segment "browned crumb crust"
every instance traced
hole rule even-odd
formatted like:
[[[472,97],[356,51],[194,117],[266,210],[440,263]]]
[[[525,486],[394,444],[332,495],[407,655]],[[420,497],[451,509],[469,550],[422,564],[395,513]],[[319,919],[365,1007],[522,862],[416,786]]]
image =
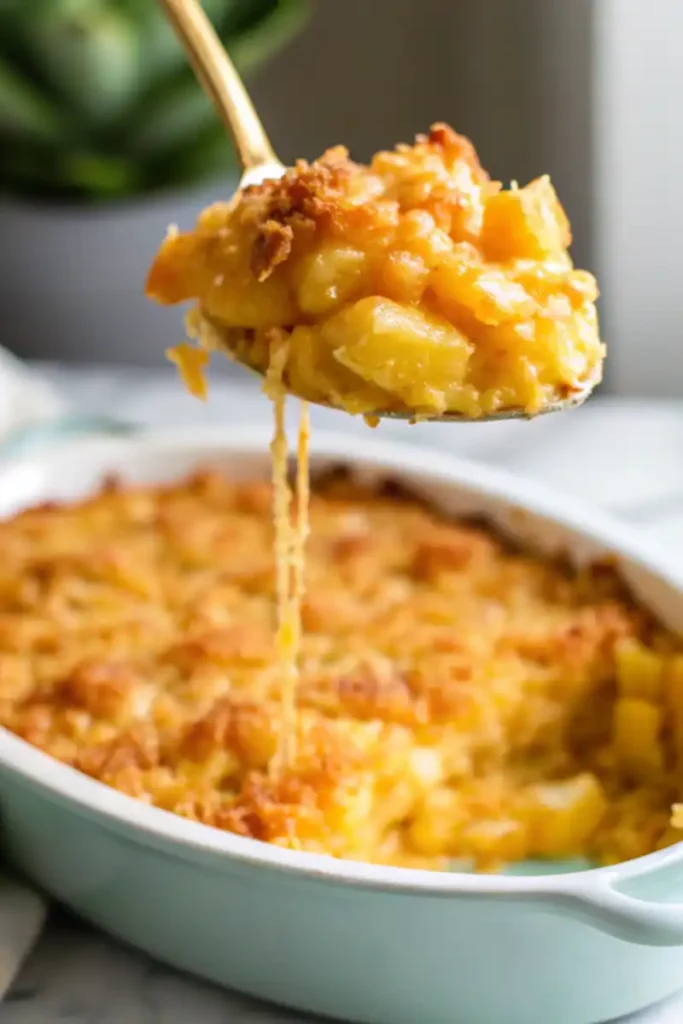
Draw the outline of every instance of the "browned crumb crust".
[[[244,220],[253,222],[255,237],[252,252],[252,270],[261,282],[266,279],[277,265],[285,261],[291,253],[295,235],[311,235],[318,231],[343,235],[355,230],[369,232],[374,225],[380,232],[384,224],[384,211],[381,203],[356,203],[353,186],[354,179],[367,174],[367,168],[352,161],[345,146],[337,146],[325,152],[313,165],[301,159],[278,180],[267,180],[262,185],[249,187],[243,194]],[[396,147],[397,154],[410,152],[415,160],[435,152],[447,165],[460,161],[469,165],[474,183],[483,184],[489,180],[470,141],[445,124],[434,124],[428,135],[418,135],[413,146],[401,144]],[[429,189],[431,204],[453,203],[454,197],[446,186]]]
[[[466,815],[439,854],[486,858],[475,823],[507,824],[524,805],[526,786],[588,769],[602,772],[608,791],[624,795],[607,754],[614,694],[614,645],[631,636],[665,651],[672,643],[625,595],[613,573],[601,567],[578,575],[510,549],[480,525],[445,520],[411,498],[366,491],[344,477],[319,484],[312,499],[302,659],[298,761],[277,781],[267,773],[279,732],[279,680],[273,640],[274,579],[270,486],[262,482],[234,483],[208,471],[165,488],[105,486],[99,495],[73,505],[36,507],[0,524],[0,722],[29,742],[87,774],[142,800],[203,823],[281,845],[357,859],[440,866],[441,856],[424,856],[410,838],[416,816],[433,792],[456,794]],[[671,781],[663,774],[646,791],[647,823],[635,847],[657,843],[666,825]],[[530,851],[512,845],[510,856]],[[614,833],[624,826],[617,813]]]

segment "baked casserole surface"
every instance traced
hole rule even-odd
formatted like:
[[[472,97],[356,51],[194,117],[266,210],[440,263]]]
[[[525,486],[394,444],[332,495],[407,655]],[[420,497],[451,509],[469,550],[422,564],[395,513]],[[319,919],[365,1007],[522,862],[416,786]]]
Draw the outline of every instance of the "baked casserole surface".
[[[462,859],[488,871],[522,858],[585,855],[604,863],[628,859],[674,841],[683,754],[683,658],[671,637],[632,601],[608,564],[579,571],[514,550],[482,525],[450,520],[390,486],[369,491],[339,472],[314,485],[306,569],[296,762],[280,775],[269,771],[280,719],[279,683],[274,644],[274,570],[271,485],[259,481],[236,483],[209,469],[172,486],[132,487],[108,482],[97,495],[79,503],[33,507],[0,524],[0,724],[56,758],[137,799],[205,824],[285,847],[363,861],[438,868]]]

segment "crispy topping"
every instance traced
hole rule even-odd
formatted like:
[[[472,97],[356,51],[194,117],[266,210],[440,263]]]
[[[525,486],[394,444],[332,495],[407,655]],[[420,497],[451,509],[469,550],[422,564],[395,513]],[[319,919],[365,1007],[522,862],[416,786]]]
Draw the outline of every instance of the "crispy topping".
[[[628,598],[611,564],[574,574],[567,566],[521,554],[480,525],[448,520],[397,489],[359,487],[347,475],[331,474],[313,490],[295,761],[275,776],[268,768],[281,736],[281,681],[273,638],[275,597],[270,485],[261,481],[233,482],[206,470],[169,487],[129,487],[113,480],[82,503],[34,507],[0,524],[0,722],[41,749],[133,797],[207,824],[282,846],[362,860],[441,867],[447,857],[473,857],[480,867],[492,868],[506,859],[555,851],[585,853],[609,862],[674,840],[681,812],[668,822],[669,806],[682,797],[677,773],[683,760],[683,660],[671,638]]]

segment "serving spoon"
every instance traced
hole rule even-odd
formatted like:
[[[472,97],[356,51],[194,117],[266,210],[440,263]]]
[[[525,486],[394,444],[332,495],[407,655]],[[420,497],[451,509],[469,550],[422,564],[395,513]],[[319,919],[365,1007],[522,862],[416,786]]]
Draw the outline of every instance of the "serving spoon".
[[[243,171],[237,192],[247,187],[260,184],[265,180],[281,178],[286,170],[285,165],[277,158],[241,79],[210,21],[198,0],[157,0],[177,36],[199,81],[212,102],[234,142]],[[568,410],[582,405],[602,378],[599,370],[568,396],[546,403],[534,413],[520,408],[509,408],[475,418],[451,412],[416,418],[458,422],[483,422],[488,420],[529,419],[537,415]],[[379,411],[367,414],[380,419],[415,420],[416,414],[409,411]],[[264,377],[262,369],[248,363],[241,354],[240,362],[259,376]]]

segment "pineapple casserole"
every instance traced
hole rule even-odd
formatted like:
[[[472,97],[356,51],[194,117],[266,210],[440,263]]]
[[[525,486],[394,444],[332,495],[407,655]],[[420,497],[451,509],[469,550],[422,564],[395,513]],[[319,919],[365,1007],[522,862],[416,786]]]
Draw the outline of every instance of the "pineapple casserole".
[[[521,858],[584,855],[603,863],[628,859],[678,840],[683,759],[683,657],[672,637],[628,596],[608,563],[580,571],[512,548],[479,523],[451,520],[389,485],[369,490],[341,471],[313,483],[302,614],[295,750],[277,773],[270,770],[283,725],[282,685],[272,621],[278,597],[271,485],[260,481],[234,483],[210,469],[173,485],[141,487],[107,483],[97,495],[74,504],[37,506],[0,523],[0,723],[61,761],[137,799],[205,824],[280,846],[368,862],[440,868],[458,860],[489,871]],[[286,514],[296,521],[296,501]]]
[[[231,203],[217,203],[204,211],[191,233],[168,232],[146,282],[149,296],[165,305],[193,301],[186,328],[199,347],[184,343],[170,353],[195,393],[204,394],[203,370],[210,351],[217,349],[264,373],[277,362],[284,389],[302,398],[373,418],[374,413],[400,412],[418,420],[453,413],[475,418],[512,409],[534,415],[550,402],[568,398],[600,380],[604,348],[599,337],[595,302],[598,293],[593,275],[574,268],[567,250],[571,240],[568,220],[547,177],[505,190],[485,173],[470,142],[445,125],[434,125],[429,135],[375,156],[368,167],[352,162],[343,146],[331,149],[311,165],[301,160],[281,178],[246,189]]]

